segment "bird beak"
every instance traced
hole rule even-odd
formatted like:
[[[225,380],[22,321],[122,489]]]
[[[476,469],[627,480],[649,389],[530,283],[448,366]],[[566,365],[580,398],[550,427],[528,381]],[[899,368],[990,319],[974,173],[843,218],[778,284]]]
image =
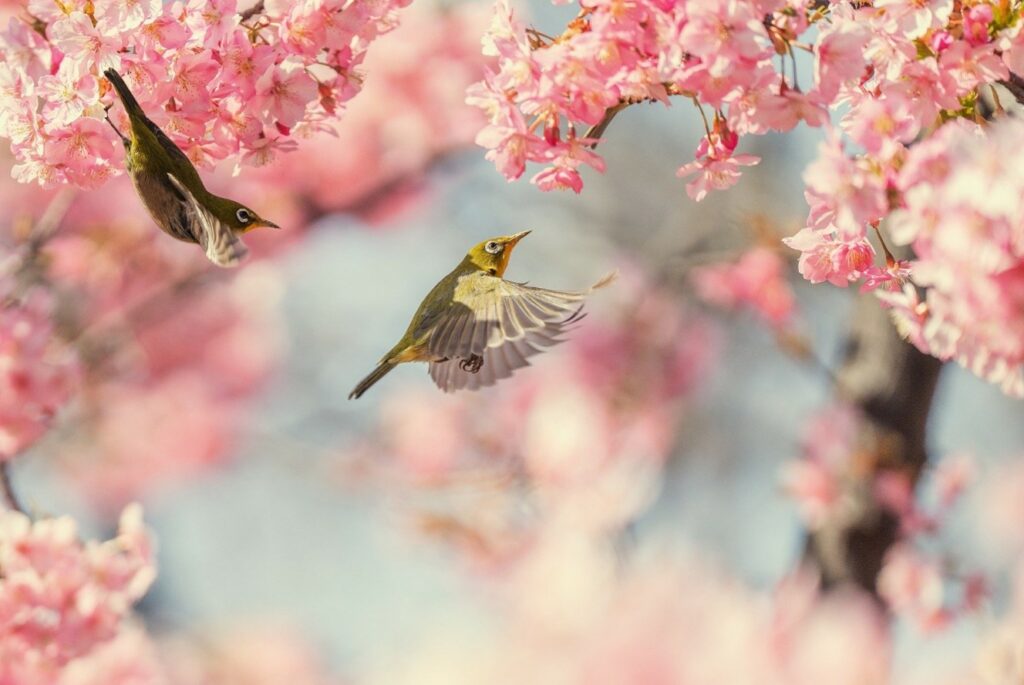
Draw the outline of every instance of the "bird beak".
[[[268,220],[260,219],[258,226],[262,227],[266,227],[276,229],[280,229],[280,226]]]
[[[531,230],[525,230],[509,237],[506,244],[510,247],[514,246],[523,238],[532,232]]]

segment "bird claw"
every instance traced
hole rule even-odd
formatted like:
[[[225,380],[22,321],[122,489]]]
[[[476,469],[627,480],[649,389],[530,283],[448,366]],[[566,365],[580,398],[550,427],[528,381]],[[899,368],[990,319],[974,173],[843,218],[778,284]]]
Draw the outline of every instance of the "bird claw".
[[[483,367],[483,356],[476,354],[472,354],[471,356],[460,361],[459,366],[461,370],[474,374],[478,372]]]

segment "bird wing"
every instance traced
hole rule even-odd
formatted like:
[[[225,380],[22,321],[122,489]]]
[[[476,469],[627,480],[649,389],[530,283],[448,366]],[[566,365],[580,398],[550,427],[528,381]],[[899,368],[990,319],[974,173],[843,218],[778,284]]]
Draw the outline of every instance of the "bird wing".
[[[428,351],[435,356],[449,360],[430,362],[429,375],[441,389],[447,392],[485,387],[511,375],[513,371],[529,364],[528,358],[563,340],[559,336],[584,317],[582,301],[594,290],[608,284],[615,277],[613,272],[585,291],[560,291],[534,287],[481,273],[473,287],[457,297],[431,332],[427,344]],[[482,357],[483,365],[474,373],[465,369],[461,362],[475,355]]]
[[[184,219],[189,223],[189,230],[203,248],[211,262],[223,267],[234,267],[248,254],[247,248],[231,229],[206,208],[198,202],[192,192],[177,178],[169,172],[167,175],[172,184],[183,196],[185,209]]]

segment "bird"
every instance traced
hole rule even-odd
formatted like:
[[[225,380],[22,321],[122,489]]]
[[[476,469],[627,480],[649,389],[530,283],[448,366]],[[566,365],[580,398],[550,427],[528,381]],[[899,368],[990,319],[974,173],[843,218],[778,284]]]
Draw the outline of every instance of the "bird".
[[[129,135],[125,136],[110,119],[108,105],[106,118],[123,142],[126,155],[126,167],[139,197],[160,229],[178,240],[200,244],[212,263],[224,267],[236,266],[249,252],[238,236],[258,227],[280,228],[275,224],[263,218],[251,209],[235,201],[212,194],[205,187],[195,167],[181,149],[155,124],[148,118],[121,76],[112,68],[103,72],[119,97],[130,123]]]
[[[357,399],[400,363],[427,362],[430,377],[442,391],[473,390],[488,386],[512,375],[513,371],[529,364],[528,358],[563,340],[559,337],[584,317],[582,302],[590,293],[612,282],[617,274],[613,271],[585,291],[560,291],[536,287],[503,279],[513,249],[531,230],[492,238],[473,246],[460,263],[434,286],[419,306],[402,338],[352,391],[348,399]]]

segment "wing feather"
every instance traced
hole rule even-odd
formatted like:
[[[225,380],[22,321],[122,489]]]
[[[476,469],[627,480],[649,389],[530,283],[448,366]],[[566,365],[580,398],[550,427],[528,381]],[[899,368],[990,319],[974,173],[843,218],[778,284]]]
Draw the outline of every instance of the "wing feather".
[[[457,290],[450,311],[443,315],[431,331],[427,344],[428,350],[438,358],[448,360],[429,363],[429,375],[444,392],[490,386],[498,380],[511,376],[516,369],[529,365],[529,357],[563,341],[563,335],[585,316],[582,302],[594,290],[608,284],[614,277],[614,272],[585,291],[560,291],[529,286],[525,284],[508,281],[481,273],[468,277],[479,279],[463,292]],[[461,368],[459,362],[477,355],[483,358],[483,365],[475,374]]]
[[[189,230],[203,248],[207,256],[213,263],[223,267],[233,267],[240,263],[249,251],[228,225],[222,222],[211,212],[198,202],[192,192],[177,178],[169,172],[167,177],[175,188],[181,193],[185,200],[186,220],[190,225]]]

